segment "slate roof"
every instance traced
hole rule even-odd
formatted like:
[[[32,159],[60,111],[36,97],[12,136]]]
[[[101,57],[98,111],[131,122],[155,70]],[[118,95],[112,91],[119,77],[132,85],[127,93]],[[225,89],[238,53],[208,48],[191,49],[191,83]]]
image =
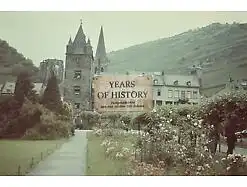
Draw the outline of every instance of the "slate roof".
[[[15,84],[17,83],[13,82],[6,82],[4,86],[3,85],[2,94],[13,94],[15,89]],[[42,93],[44,90],[43,84],[41,83],[34,83],[34,89],[37,93],[38,94]]]
[[[188,86],[189,83],[191,85],[189,86],[196,87],[200,87],[199,82],[199,81],[196,76],[190,75],[164,75],[164,80],[166,85],[171,86],[176,86],[174,85],[179,86],[177,87],[182,86]],[[175,83],[177,80],[177,85]]]
[[[13,94],[15,89],[15,82],[6,82],[2,89],[2,94]]]
[[[200,87],[199,82],[199,81],[195,75],[172,75],[166,74],[162,75],[162,72],[145,72],[131,71],[130,70],[129,75],[140,75],[144,74],[145,75],[151,75],[153,79],[153,84],[157,86],[167,85],[168,86],[174,86],[178,87],[180,86],[184,87],[184,86],[188,87],[189,85],[187,84],[190,84],[191,87]],[[101,75],[114,75],[115,73],[116,77],[118,75],[126,75],[124,74],[107,72],[103,72],[105,73],[101,73]],[[174,81],[177,81],[177,85],[173,84],[176,82]]]

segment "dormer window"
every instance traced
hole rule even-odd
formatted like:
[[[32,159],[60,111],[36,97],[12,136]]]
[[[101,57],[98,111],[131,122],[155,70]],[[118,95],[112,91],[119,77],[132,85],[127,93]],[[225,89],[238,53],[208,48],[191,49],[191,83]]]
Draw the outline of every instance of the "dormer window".
[[[174,85],[177,86],[178,84],[178,80],[176,80],[175,82],[174,80]]]
[[[187,86],[191,86],[191,81],[187,81],[186,84]]]
[[[156,79],[154,79],[153,83],[156,84],[158,84],[158,80]]]

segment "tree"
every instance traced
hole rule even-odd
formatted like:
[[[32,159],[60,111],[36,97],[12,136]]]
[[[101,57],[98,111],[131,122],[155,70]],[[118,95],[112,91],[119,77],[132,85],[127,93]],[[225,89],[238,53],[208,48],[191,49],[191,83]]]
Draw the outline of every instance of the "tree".
[[[18,75],[15,87],[14,96],[17,101],[22,105],[24,101],[25,96],[26,97],[30,100],[34,102],[35,102],[37,98],[36,95],[35,91],[33,90],[34,86],[32,82],[31,81],[30,76],[27,71],[23,71]]]
[[[43,97],[41,102],[44,106],[52,111],[57,112],[55,113],[60,113],[62,111],[63,107],[59,90],[57,79],[53,71],[52,70],[51,75],[48,81],[46,89],[45,89]]]

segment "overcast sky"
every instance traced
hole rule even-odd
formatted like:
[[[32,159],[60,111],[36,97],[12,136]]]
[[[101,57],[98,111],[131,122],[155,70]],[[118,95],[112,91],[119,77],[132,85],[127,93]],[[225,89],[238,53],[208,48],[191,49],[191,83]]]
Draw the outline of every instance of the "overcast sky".
[[[7,41],[10,45],[14,47],[21,53],[32,60],[37,66],[43,59],[52,58],[65,59],[65,48],[70,36],[74,39],[80,23],[80,19],[82,19],[84,32],[91,40],[95,52],[101,24],[103,27],[107,52],[124,48],[137,44],[161,38],[168,37],[195,28],[205,26],[214,22],[226,23],[239,22],[247,22],[247,12],[0,12],[0,38]]]

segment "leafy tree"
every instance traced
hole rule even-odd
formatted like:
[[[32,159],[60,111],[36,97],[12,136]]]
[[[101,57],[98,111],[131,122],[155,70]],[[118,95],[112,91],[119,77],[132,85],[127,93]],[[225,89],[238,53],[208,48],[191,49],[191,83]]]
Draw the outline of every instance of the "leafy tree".
[[[51,75],[48,81],[46,89],[45,89],[43,97],[41,102],[44,106],[52,111],[57,112],[55,113],[60,113],[62,111],[63,107],[59,90],[58,83],[57,79],[54,73],[55,72],[51,72]]]
[[[32,82],[31,81],[30,76],[25,70],[18,75],[15,87],[14,96],[17,101],[22,105],[24,101],[25,96],[26,97],[30,100],[34,102],[37,101],[37,97],[35,91],[33,90],[34,86]]]

